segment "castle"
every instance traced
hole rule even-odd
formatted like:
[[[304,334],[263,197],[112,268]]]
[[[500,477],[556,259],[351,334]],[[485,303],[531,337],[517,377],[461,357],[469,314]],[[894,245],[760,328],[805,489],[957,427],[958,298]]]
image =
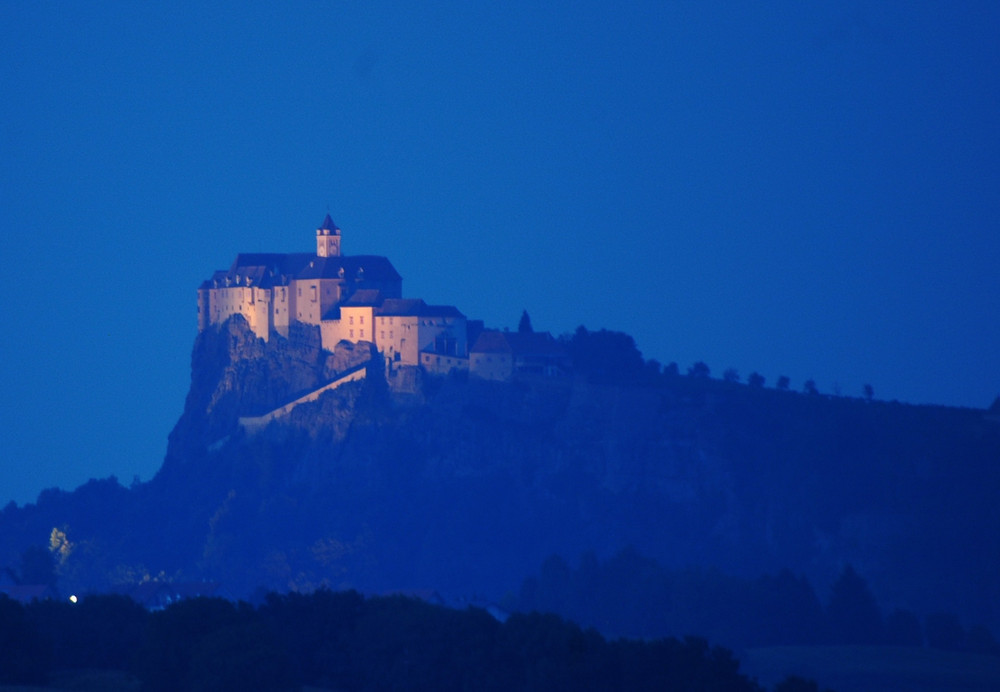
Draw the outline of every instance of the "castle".
[[[373,255],[348,256],[341,253],[342,232],[328,214],[316,232],[316,252],[312,253],[239,253],[228,270],[218,270],[198,288],[198,331],[221,324],[234,315],[242,315],[255,335],[266,341],[276,335],[288,338],[290,326],[296,322],[319,327],[322,348],[332,352],[340,341],[372,343],[386,361],[388,371],[408,366],[420,367],[429,372],[443,374],[458,369],[486,379],[510,379],[518,373],[549,375],[560,374],[569,369],[566,354],[548,333],[519,334],[484,329],[480,321],[469,321],[455,306],[431,305],[422,300],[402,298],[402,278],[387,258]]]

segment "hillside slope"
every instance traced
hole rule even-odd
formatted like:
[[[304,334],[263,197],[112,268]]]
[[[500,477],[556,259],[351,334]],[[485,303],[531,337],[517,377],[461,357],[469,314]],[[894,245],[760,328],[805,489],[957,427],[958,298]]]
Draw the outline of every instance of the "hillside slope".
[[[432,588],[450,596],[478,594],[496,598],[520,585],[553,552],[573,561],[587,549],[605,556],[628,545],[667,566],[708,565],[731,574],[756,575],[786,567],[804,574],[821,590],[848,561],[865,575],[884,607],[902,606],[918,612],[946,610],[995,626],[1000,607],[1000,516],[994,500],[1000,495],[1000,425],[977,411],[808,395],[695,377],[660,374],[631,352],[624,372],[599,371],[589,364],[586,341],[573,347],[583,370],[570,380],[493,383],[458,377],[424,378],[414,393],[395,393],[373,367],[369,378],[325,394],[254,435],[237,424],[240,415],[258,415],[321,383],[361,353],[323,354],[305,335],[294,344],[277,338],[264,345],[236,321],[200,335],[193,353],[192,387],[160,474],[150,482],[125,490],[112,481],[95,481],[71,494],[47,490],[35,505],[7,508],[0,517],[0,564],[13,564],[27,545],[47,542],[52,527],[63,529],[73,547],[60,567],[63,583],[96,588],[145,576],[219,579],[235,596],[266,588],[354,587],[369,591]]]

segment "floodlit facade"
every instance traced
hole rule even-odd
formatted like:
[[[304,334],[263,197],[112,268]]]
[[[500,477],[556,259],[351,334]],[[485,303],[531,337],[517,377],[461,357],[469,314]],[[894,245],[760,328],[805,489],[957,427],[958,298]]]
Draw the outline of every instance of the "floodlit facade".
[[[297,322],[319,326],[323,348],[330,351],[341,341],[374,343],[390,367],[421,364],[421,353],[431,357],[431,372],[446,372],[451,369],[468,369],[468,327],[466,318],[456,307],[428,305],[421,299],[402,299],[402,278],[387,258],[379,256],[346,256],[341,254],[342,232],[328,215],[316,232],[316,253],[240,253],[229,269],[217,271],[198,288],[198,331],[221,324],[234,315],[242,315],[255,335],[266,341],[276,334],[287,338],[290,324]],[[443,367],[437,356],[444,356],[447,367]]]

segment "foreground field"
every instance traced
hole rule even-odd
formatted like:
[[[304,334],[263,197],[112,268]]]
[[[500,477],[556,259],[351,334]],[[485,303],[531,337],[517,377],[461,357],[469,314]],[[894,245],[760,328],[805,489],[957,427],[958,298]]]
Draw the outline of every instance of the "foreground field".
[[[840,692],[991,692],[1000,689],[1000,658],[989,656],[911,647],[770,647],[746,649],[739,657],[742,663],[741,670],[768,687],[790,674],[818,680],[822,689],[828,688]]]

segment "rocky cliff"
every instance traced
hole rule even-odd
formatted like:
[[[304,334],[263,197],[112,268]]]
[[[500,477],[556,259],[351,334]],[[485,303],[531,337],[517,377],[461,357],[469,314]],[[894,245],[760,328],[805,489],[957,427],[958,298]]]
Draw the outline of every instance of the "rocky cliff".
[[[988,571],[1000,565],[1000,518],[990,509],[1000,487],[1000,427],[977,411],[804,395],[713,380],[657,374],[636,360],[631,373],[581,372],[571,379],[494,384],[459,377],[422,379],[418,395],[395,395],[380,376],[334,391],[254,436],[236,429],[233,416],[262,412],[323,381],[332,370],[313,340],[256,342],[234,321],[218,332],[204,335],[195,348],[192,390],[185,413],[174,432],[164,474],[185,469],[175,480],[214,488],[219,501],[206,536],[201,567],[210,570],[241,563],[242,588],[261,583],[283,587],[321,583],[392,588],[424,585],[455,592],[508,590],[552,552],[572,560],[587,549],[606,555],[629,544],[667,565],[711,565],[730,573],[756,574],[789,566],[824,585],[849,561],[868,576],[883,602],[925,611],[932,606],[965,612],[1000,605]],[[577,349],[578,362],[586,364],[590,355]],[[340,363],[359,355],[339,352]]]
[[[217,579],[237,596],[259,588],[355,587],[371,591],[431,587],[449,595],[499,595],[514,589],[552,553],[574,562],[585,550],[606,556],[628,545],[668,566],[707,565],[729,574],[756,576],[786,567],[808,576],[821,592],[848,561],[866,576],[884,607],[902,606],[921,613],[947,609],[995,625],[1000,613],[1000,515],[995,508],[1000,491],[1000,424],[980,411],[810,395],[666,373],[642,361],[630,339],[589,339],[585,331],[570,343],[579,370],[569,379],[494,383],[455,377],[417,377],[413,393],[397,394],[375,366],[363,382],[345,384],[252,435],[237,426],[238,416],[261,414],[329,380],[334,373],[371,356],[369,349],[343,347],[331,355],[319,350],[317,334],[304,330],[290,339],[257,340],[238,319],[198,336],[192,359],[192,384],[184,412],[173,431],[165,464],[156,479],[127,491],[99,485],[41,498],[38,505],[3,513],[0,546],[9,561],[20,545],[13,537],[63,526],[78,549],[67,562],[66,573],[96,586],[144,574]],[[104,524],[86,509],[98,501],[111,518]]]

